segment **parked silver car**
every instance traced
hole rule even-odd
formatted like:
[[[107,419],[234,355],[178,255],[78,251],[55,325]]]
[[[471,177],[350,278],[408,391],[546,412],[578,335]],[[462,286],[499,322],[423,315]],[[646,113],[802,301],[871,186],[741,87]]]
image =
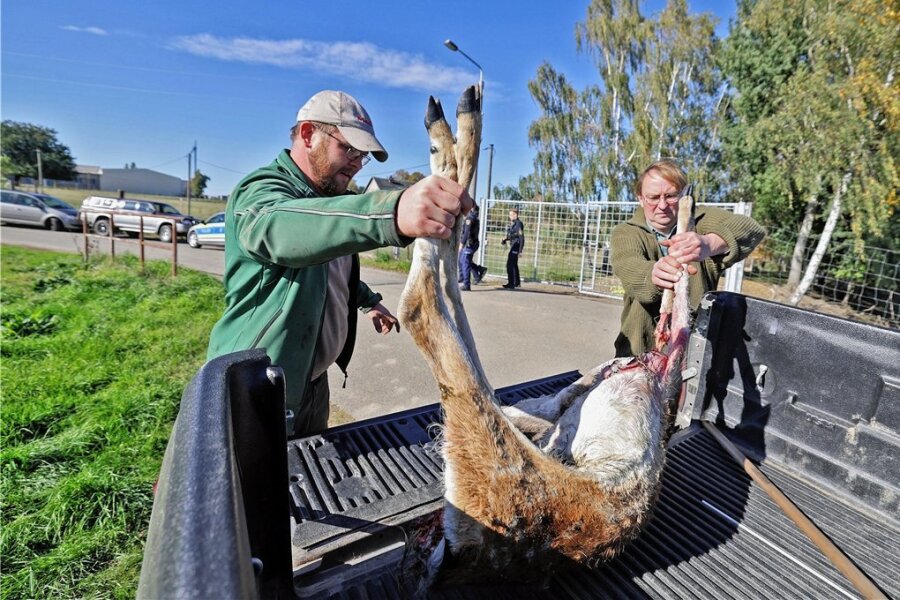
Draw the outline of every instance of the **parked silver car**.
[[[77,209],[58,198],[45,194],[3,190],[0,194],[0,222],[28,225],[39,226],[55,231],[61,231],[67,229],[80,230],[81,224],[77,215]]]
[[[99,235],[109,235],[111,223],[116,232],[121,231],[133,236],[140,232],[143,224],[143,233],[158,236],[160,240],[167,243],[172,241],[174,235],[184,238],[190,228],[200,221],[194,217],[182,214],[174,207],[165,203],[147,200],[126,198],[114,198],[91,196],[82,201],[81,215],[87,222],[90,230]]]

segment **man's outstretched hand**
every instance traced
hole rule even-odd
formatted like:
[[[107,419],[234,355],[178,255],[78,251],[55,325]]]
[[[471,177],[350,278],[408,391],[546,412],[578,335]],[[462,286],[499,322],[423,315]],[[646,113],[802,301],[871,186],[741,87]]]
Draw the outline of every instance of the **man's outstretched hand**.
[[[467,191],[456,182],[440,176],[432,175],[417,182],[403,192],[398,203],[396,220],[398,232],[407,237],[429,237],[448,239],[458,216],[467,213],[474,204]]]
[[[395,326],[398,333],[400,330],[399,320],[382,304],[380,303],[364,314],[370,318],[375,328],[375,330],[383,335],[388,335]]]

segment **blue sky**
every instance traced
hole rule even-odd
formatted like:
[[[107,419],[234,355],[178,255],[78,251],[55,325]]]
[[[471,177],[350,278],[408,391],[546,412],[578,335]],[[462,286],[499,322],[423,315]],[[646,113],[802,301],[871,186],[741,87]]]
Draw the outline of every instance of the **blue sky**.
[[[515,185],[519,177],[530,172],[533,153],[527,142],[527,129],[539,113],[526,88],[541,62],[548,61],[580,88],[597,80],[590,59],[575,52],[574,26],[585,17],[587,1],[518,2],[457,0],[453,2],[399,1],[387,2],[292,0],[198,2],[193,0],[126,1],[5,0],[2,5],[2,96],[0,102],[1,117],[54,128],[80,164],[119,168],[129,163],[186,178],[188,153],[196,140],[200,170],[212,177],[206,192],[226,195],[243,175],[270,162],[289,142],[288,133],[300,105],[319,89],[343,89],[358,98],[372,116],[378,136],[391,156],[386,163],[371,161],[355,178],[363,186],[371,176],[386,176],[399,169],[427,172],[428,144],[422,122],[429,94],[441,98],[446,106],[454,106],[463,87],[478,81],[479,70],[460,54],[449,51],[442,42],[449,38],[483,67],[485,82],[483,145],[494,144],[492,182]],[[724,36],[735,2],[688,1],[692,12],[710,12],[720,17],[719,34]],[[478,196],[484,196],[488,165],[486,151],[481,156]],[[648,15],[662,8],[663,1],[655,0],[643,5]]]

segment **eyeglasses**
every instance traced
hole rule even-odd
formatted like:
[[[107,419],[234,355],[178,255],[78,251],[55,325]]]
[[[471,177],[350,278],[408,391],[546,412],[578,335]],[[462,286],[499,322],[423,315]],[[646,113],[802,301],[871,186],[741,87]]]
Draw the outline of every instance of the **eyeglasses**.
[[[335,140],[343,149],[348,159],[352,161],[359,158],[362,166],[366,165],[371,160],[371,156],[368,152],[359,150],[347,144],[332,134],[318,127],[316,129]]]
[[[662,200],[669,205],[673,205],[677,203],[681,197],[680,193],[675,192],[662,195],[658,194],[642,195],[646,203],[651,206],[656,206]]]

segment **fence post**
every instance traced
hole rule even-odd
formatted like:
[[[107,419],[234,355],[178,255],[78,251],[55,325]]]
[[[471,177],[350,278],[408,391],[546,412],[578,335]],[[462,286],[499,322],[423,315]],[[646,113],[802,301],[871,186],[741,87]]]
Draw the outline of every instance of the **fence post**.
[[[144,234],[144,228],[143,215],[139,215],[139,253],[140,257],[141,273],[144,274],[145,272],[145,257]]]
[[[532,280],[537,281],[538,279],[537,275],[539,259],[540,243],[541,239],[540,237],[542,222],[542,215],[544,202],[542,201],[538,203],[538,215],[534,246],[534,252],[533,269]]]
[[[177,236],[178,238],[176,223],[174,219],[170,221],[172,225],[172,253],[173,251],[172,260],[172,275],[174,278],[177,274]]]
[[[89,259],[89,248],[88,225],[88,221],[86,217],[86,214],[82,214],[82,228],[84,243],[84,261],[87,263]]]
[[[591,211],[590,205],[586,204],[583,209],[584,219],[581,265],[579,277],[579,284],[578,288],[582,293],[584,290],[584,278],[586,266],[588,242],[589,222]]]
[[[602,220],[602,214],[603,206],[599,202],[597,205],[597,220],[593,245],[593,254],[590,262],[592,266],[591,273],[591,289],[595,290],[597,286],[598,256],[601,252]]]
[[[486,261],[487,251],[486,245],[487,243],[487,235],[486,235],[488,216],[488,198],[482,198],[482,203],[479,209],[479,257],[477,262],[483,267],[487,267],[487,259]]]
[[[114,232],[115,228],[114,223],[114,215],[110,212],[110,223],[109,227],[108,234],[110,245],[110,254],[111,260],[115,261],[115,245]]]
[[[741,293],[743,276],[744,261],[743,260],[733,265],[725,271],[725,282],[724,287],[725,291],[736,293]],[[752,209],[752,203],[741,201],[735,204],[734,213],[739,215],[750,216]]]

